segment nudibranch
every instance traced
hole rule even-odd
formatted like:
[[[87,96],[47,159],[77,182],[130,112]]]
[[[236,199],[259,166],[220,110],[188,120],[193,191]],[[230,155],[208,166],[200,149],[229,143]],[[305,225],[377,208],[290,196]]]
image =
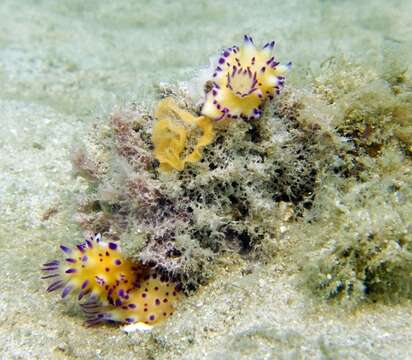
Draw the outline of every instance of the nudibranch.
[[[44,264],[43,271],[49,273],[42,278],[55,278],[48,288],[49,292],[62,288],[62,298],[65,298],[73,290],[78,292],[78,299],[80,300],[86,295],[101,299],[110,303],[114,301],[119,300],[117,294],[127,293],[132,288],[139,274],[139,268],[123,257],[117,244],[112,242],[106,243],[101,241],[99,234],[71,249],[61,244],[60,248],[67,257],[63,263],[57,260]]]
[[[291,68],[291,63],[284,65],[280,65],[271,54],[276,42],[273,41],[264,45],[262,49],[257,49],[251,37],[245,34],[242,47],[235,46],[223,50],[212,78],[201,113],[205,116],[215,120],[221,120],[227,118],[250,120],[256,119],[261,116],[265,102],[274,98],[275,94],[279,94],[284,85],[284,75]]]
[[[103,242],[99,233],[72,249],[63,245],[60,248],[66,256],[65,262],[55,260],[44,264],[42,270],[46,273],[43,279],[54,279],[47,289],[48,293],[62,288],[61,297],[65,298],[69,293],[74,292],[78,294],[78,300],[85,299],[87,300],[81,305],[87,316],[87,323],[91,325],[105,321],[125,323],[143,323],[150,326],[168,317],[173,313],[174,305],[179,297],[180,285],[164,276],[160,276],[148,267],[141,264],[136,264],[128,259],[121,253],[119,245],[113,242]]]
[[[106,321],[128,323],[142,322],[147,325],[153,325],[165,319],[173,314],[174,310],[174,305],[178,299],[180,287],[169,282],[161,277],[159,278],[155,273],[147,276],[128,294],[127,300],[123,301],[121,306],[110,306],[108,307],[102,306],[93,299],[81,305],[87,316],[87,322],[91,325]]]

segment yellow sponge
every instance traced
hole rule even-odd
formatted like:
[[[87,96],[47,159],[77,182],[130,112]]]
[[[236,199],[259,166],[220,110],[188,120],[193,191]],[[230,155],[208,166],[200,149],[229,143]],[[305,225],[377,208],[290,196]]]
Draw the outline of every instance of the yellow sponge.
[[[152,135],[152,141],[155,147],[154,152],[156,159],[160,162],[160,171],[167,171],[176,170],[180,171],[184,169],[186,163],[195,163],[201,159],[201,149],[212,142],[214,135],[212,120],[204,116],[196,117],[190,113],[178,107],[172,98],[166,98],[159,102],[155,112],[156,121],[153,128]]]

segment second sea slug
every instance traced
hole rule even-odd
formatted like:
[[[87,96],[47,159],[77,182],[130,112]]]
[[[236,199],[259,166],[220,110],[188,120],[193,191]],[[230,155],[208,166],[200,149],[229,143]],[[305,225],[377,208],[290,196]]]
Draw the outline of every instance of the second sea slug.
[[[262,113],[265,102],[273,99],[275,95],[279,93],[284,84],[284,76],[291,66],[291,62],[285,65],[280,65],[271,54],[275,43],[273,41],[264,45],[262,49],[257,49],[250,36],[245,35],[242,47],[235,46],[223,50],[212,78],[212,83],[206,95],[206,99],[201,114],[215,120],[221,120],[227,118],[240,118],[246,120],[252,120],[260,117]]]
[[[64,298],[73,292],[78,294],[78,300],[85,299],[87,300],[81,305],[87,317],[87,324],[92,325],[102,322],[117,322],[126,324],[137,323],[142,323],[148,326],[155,324],[173,314],[175,304],[180,295],[180,284],[172,281],[165,276],[161,276],[148,267],[131,261],[122,254],[119,245],[113,242],[103,242],[99,233],[72,249],[63,245],[61,249],[66,256],[65,261],[54,260],[43,265],[44,279],[53,279],[47,290],[51,292],[62,288],[61,296]]]

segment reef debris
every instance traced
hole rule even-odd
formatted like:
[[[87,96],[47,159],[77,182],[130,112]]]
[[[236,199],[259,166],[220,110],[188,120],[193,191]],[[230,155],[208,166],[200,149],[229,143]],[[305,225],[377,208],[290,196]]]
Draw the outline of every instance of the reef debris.
[[[392,298],[397,300],[410,296],[411,251],[410,192],[411,143],[410,130],[411,113],[411,84],[406,75],[393,72],[390,81],[382,74],[360,64],[334,58],[327,61],[311,74],[303,75],[291,86],[266,104],[265,111],[249,121],[234,121],[229,116],[213,124],[214,137],[202,150],[202,157],[194,163],[187,161],[180,171],[163,171],[155,155],[152,134],[156,121],[151,110],[135,103],[111,116],[107,123],[96,127],[84,146],[92,164],[102,164],[101,159],[109,159],[91,175],[86,162],[77,162],[75,166],[87,166],[87,171],[77,171],[90,184],[79,205],[78,217],[84,230],[100,231],[110,239],[120,240],[125,253],[132,259],[179,280],[186,292],[196,289],[213,275],[214,263],[226,253],[235,253],[245,258],[263,261],[276,261],[278,255],[287,253],[294,265],[300,270],[305,285],[320,298],[355,304],[365,301]],[[159,93],[160,98],[166,95],[193,117],[202,110],[176,85]]]

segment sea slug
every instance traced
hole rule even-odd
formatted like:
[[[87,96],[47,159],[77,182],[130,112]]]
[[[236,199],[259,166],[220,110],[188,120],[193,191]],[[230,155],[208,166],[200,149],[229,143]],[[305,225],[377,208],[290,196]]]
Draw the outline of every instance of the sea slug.
[[[275,42],[273,41],[264,45],[261,50],[256,48],[251,37],[245,34],[243,45],[239,48],[237,45],[230,48],[224,49],[218,61],[211,83],[206,94],[206,99],[201,112],[203,115],[215,120],[221,120],[227,118],[250,120],[259,118],[262,114],[265,102],[273,99],[275,94],[279,94],[284,84],[284,74],[291,68],[291,63],[284,65],[280,65],[272,55],[272,52]]]
[[[72,249],[63,245],[60,248],[67,257],[64,262],[56,260],[44,264],[42,269],[45,273],[44,279],[54,279],[47,289],[48,293],[62,288],[61,297],[65,298],[69,293],[74,292],[78,293],[78,301],[85,297],[86,301],[81,305],[87,316],[87,324],[92,325],[105,321],[127,323],[141,322],[145,324],[152,325],[169,316],[173,313],[174,305],[179,296],[180,284],[170,281],[166,276],[161,276],[148,267],[141,264],[137,264],[124,257],[120,250],[119,245],[113,242],[104,243],[99,233],[80,244]]]

